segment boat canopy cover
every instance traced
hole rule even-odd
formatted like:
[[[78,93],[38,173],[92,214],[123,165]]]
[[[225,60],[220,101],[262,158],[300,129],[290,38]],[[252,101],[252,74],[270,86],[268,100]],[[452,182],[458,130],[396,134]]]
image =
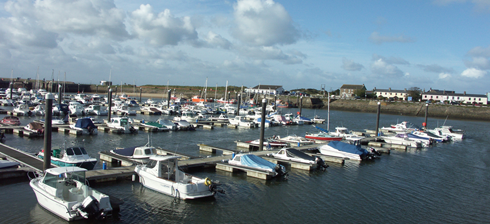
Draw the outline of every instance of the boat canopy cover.
[[[257,156],[252,154],[245,154],[247,155],[242,155],[240,159],[242,165],[256,168],[269,169],[274,170],[276,164],[275,164]]]
[[[38,130],[43,129],[43,125],[39,123],[35,122],[32,122],[28,124],[29,128],[33,130]]]
[[[299,158],[307,160],[313,161],[316,159],[313,157],[308,155],[303,152],[300,151],[296,149],[290,148],[286,149],[283,150],[285,150],[288,157],[292,157]]]
[[[75,127],[79,128],[88,129],[88,127],[93,128],[97,129],[96,128],[96,126],[95,126],[90,118],[81,118],[77,119],[77,121],[75,125]]]
[[[137,147],[135,145],[134,147],[130,147],[126,148],[118,149],[111,150],[111,152],[124,156],[133,156],[135,148]]]
[[[315,125],[313,125],[314,127],[323,132],[328,133],[329,131],[320,127],[319,127]]]
[[[358,145],[354,145],[346,143],[339,141],[332,141],[327,145],[329,146],[336,149],[340,151],[356,154],[361,155],[369,154],[369,152],[365,149]]]

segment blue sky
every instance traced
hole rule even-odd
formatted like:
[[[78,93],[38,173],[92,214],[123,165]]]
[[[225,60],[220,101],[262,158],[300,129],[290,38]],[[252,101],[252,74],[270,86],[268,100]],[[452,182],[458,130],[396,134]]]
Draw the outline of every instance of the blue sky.
[[[15,1],[0,1],[3,7],[0,11],[0,77],[13,77],[36,78],[39,69],[39,78],[63,80],[66,72],[66,80],[94,84],[110,78],[113,83],[175,85],[204,85],[207,78],[209,87],[229,85],[252,87],[259,84],[281,85],[287,90],[298,88],[337,89],[344,84],[365,84],[368,89],[408,89],[412,87],[441,89],[480,94],[489,93],[490,57],[490,0],[430,0],[314,1],[285,1],[259,0],[221,1],[208,0],[192,1],[166,1],[80,0],[74,1],[59,0]]]

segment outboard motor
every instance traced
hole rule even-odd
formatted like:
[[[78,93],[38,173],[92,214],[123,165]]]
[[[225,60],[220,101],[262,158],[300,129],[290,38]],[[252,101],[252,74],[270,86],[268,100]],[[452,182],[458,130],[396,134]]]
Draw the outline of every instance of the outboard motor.
[[[376,150],[376,149],[371,147],[370,149],[371,153],[372,153],[377,156],[381,156],[381,153]]]
[[[285,167],[279,164],[276,164],[275,168],[274,169],[279,175],[284,177],[286,180],[288,175],[287,172],[287,171]]]
[[[100,215],[99,203],[96,198],[91,195],[84,199],[84,200],[81,205],[77,209],[81,216],[82,216],[86,219],[89,219],[97,217]]]
[[[322,169],[324,171],[330,166],[326,164],[325,164],[324,160],[317,156],[316,155],[315,160],[317,164],[317,169]]]

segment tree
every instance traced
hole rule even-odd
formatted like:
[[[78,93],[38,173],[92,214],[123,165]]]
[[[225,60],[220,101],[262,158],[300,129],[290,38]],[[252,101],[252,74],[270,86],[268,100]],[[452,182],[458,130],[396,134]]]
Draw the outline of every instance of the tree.
[[[421,94],[422,92],[420,88],[416,87],[411,87],[407,92],[408,96],[411,96],[412,97],[412,101],[419,101],[417,100],[421,99]]]
[[[355,96],[364,97],[365,97],[366,93],[366,90],[363,88],[359,89],[356,89],[354,92]]]

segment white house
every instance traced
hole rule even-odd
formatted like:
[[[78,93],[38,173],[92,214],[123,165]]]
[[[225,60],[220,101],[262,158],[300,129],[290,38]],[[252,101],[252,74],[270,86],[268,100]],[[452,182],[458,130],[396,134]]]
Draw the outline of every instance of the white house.
[[[283,94],[284,90],[282,86],[272,85],[259,85],[252,88],[246,88],[245,91],[247,93],[268,94],[271,95],[279,95]]]
[[[487,95],[481,94],[467,94],[466,91],[463,94],[459,93],[455,93],[454,91],[448,91],[432,90],[432,89],[427,92],[422,93],[422,100],[427,101],[427,100],[438,101],[449,101],[462,103],[467,104],[471,104],[475,103],[485,105],[489,104],[488,103],[488,99]]]
[[[408,93],[406,89],[402,90],[392,90],[391,88],[387,89],[378,89],[374,88],[373,91],[377,98],[382,97],[386,97],[384,98],[390,99],[407,100]]]

